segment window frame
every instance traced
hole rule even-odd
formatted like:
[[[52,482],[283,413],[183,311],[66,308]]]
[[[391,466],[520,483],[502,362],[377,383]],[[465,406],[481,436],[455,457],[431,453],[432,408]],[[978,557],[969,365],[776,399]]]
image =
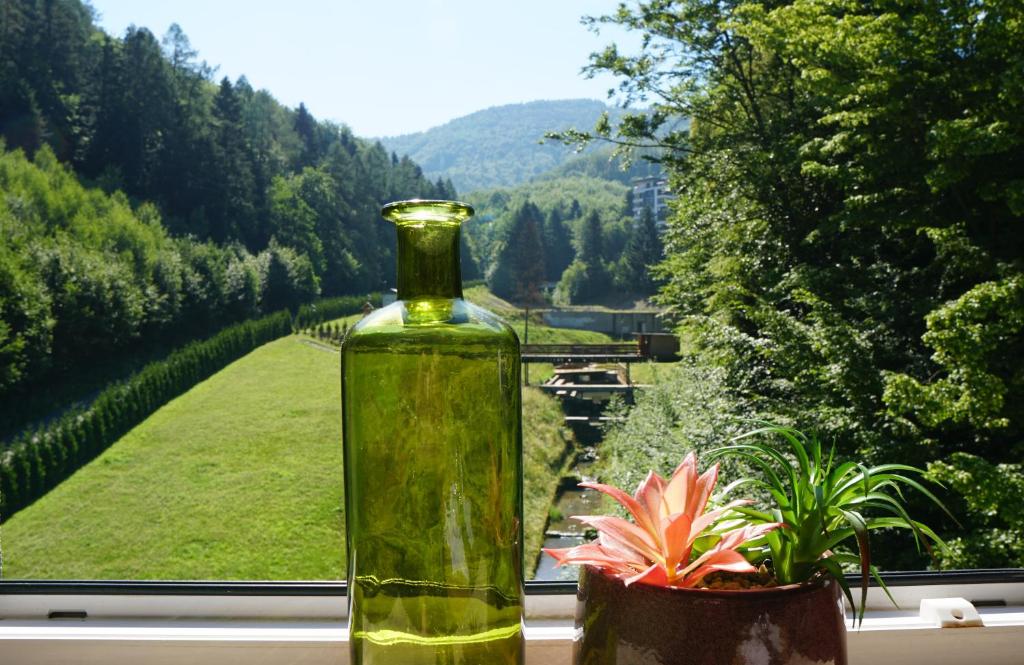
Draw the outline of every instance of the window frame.
[[[153,619],[177,617],[276,618],[291,620],[318,618],[346,619],[347,615],[347,584],[343,581],[250,581],[9,580],[0,582],[0,620],[13,617],[43,619],[55,612],[65,617],[84,612],[85,618],[142,617]],[[1024,606],[1024,568],[938,571],[896,571],[881,574],[900,609],[916,607],[922,598],[962,596],[981,607]],[[527,617],[564,618],[571,616],[576,590],[576,582],[531,581],[525,583]],[[896,609],[873,578],[868,589],[867,610],[884,612]],[[860,584],[859,575],[849,574],[846,579],[854,591]]]

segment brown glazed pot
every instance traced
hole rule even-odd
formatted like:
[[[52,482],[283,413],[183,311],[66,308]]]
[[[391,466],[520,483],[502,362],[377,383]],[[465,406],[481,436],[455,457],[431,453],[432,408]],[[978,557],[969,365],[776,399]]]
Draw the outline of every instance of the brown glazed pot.
[[[638,584],[629,586],[588,565],[580,572],[573,663],[582,665],[847,665],[844,612],[838,584],[830,579],[817,584],[746,590],[677,589]]]

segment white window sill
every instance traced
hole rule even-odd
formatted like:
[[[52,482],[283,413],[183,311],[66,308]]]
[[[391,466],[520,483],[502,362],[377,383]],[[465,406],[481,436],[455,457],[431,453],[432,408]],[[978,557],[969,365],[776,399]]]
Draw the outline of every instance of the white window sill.
[[[199,620],[190,618],[178,620],[56,620],[0,620],[0,661],[6,665],[66,664],[109,665],[124,663],[211,665],[215,664],[276,665],[290,663],[339,665],[348,663],[346,621]],[[863,628],[848,632],[849,665],[956,664],[988,665],[1019,664],[1024,643],[1024,607],[981,608],[984,628],[939,628],[926,624],[914,612],[875,612],[865,619]],[[526,629],[528,665],[566,665],[571,659],[573,628],[571,620],[529,620]]]
[[[181,665],[221,665],[348,664],[345,598],[335,595],[306,596],[170,595],[28,594],[0,594],[0,665]],[[962,584],[892,587],[902,611],[894,611],[877,588],[869,590],[868,611],[862,628],[848,631],[849,665],[964,665],[1020,665],[1024,648],[1024,582],[1008,584]],[[530,595],[526,598],[527,665],[568,665],[572,659],[574,595]],[[967,628],[938,628],[921,619],[916,610],[921,598],[960,597],[983,602],[1005,602],[1005,607],[978,606],[985,627]],[[54,612],[85,614],[85,619],[46,618]]]

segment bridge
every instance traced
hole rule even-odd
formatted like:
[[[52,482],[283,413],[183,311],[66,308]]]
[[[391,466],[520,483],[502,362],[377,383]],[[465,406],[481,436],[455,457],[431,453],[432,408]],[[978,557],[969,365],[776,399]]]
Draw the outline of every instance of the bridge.
[[[646,359],[636,342],[629,343],[583,344],[524,344],[521,348],[521,357],[523,363],[550,363],[555,365],[599,363],[625,363],[640,362]]]

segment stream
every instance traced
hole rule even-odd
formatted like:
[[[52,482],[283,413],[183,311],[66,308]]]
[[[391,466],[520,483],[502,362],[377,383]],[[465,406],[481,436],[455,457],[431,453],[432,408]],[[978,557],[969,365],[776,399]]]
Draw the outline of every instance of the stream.
[[[570,518],[571,515],[591,515],[597,513],[600,506],[600,493],[594,490],[577,487],[577,482],[595,480],[586,473],[595,460],[594,448],[587,448],[578,455],[573,470],[575,476],[563,478],[555,499],[553,515],[549,520],[545,531],[544,548],[560,548],[573,547],[586,542],[584,525]],[[578,566],[557,567],[554,559],[543,551],[539,557],[534,579],[545,581],[575,581],[578,577]]]
[[[594,515],[600,512],[601,494],[595,490],[579,488],[577,483],[596,480],[590,471],[598,457],[598,448],[603,435],[601,428],[588,421],[573,420],[569,423],[576,439],[582,446],[574,461],[571,475],[561,480],[545,532],[543,548],[561,548],[572,547],[588,542],[585,536],[586,526],[569,517],[573,515]],[[595,421],[600,418],[608,398],[596,400],[582,398],[578,396],[563,396],[561,400],[564,413],[568,418],[584,416]],[[579,566],[557,567],[554,559],[543,551],[539,556],[534,579],[540,581],[577,581]]]

